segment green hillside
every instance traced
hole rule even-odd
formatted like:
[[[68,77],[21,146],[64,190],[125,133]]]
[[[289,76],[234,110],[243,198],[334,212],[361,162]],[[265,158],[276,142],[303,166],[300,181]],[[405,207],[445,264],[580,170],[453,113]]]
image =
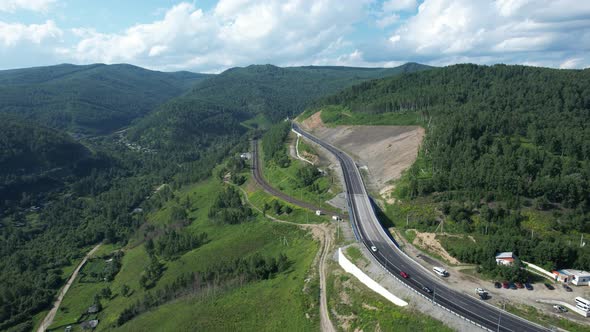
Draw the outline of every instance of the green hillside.
[[[129,65],[104,65],[100,64],[81,66],[64,64],[54,66],[0,71],[0,113],[17,114],[55,128],[90,134],[110,132],[127,125],[134,119],[147,113],[160,104],[187,91],[193,84],[210,76],[185,72],[167,73],[152,71]]]
[[[411,119],[427,128],[427,134],[417,161],[397,185],[397,194],[404,202],[390,208],[390,217],[402,225],[406,223],[406,215],[421,215],[411,227],[432,231],[438,226],[441,219],[445,219],[445,231],[487,235],[476,245],[468,241],[442,241],[445,246],[462,261],[482,264],[490,270],[494,269],[493,255],[495,251],[514,251],[525,259],[550,268],[571,267],[590,269],[590,249],[577,246],[581,233],[590,233],[590,129],[587,125],[590,114],[590,70],[559,70],[520,66],[498,66],[456,65],[361,84],[325,99],[322,109],[327,111],[324,120],[334,123],[370,123],[397,124]]]
[[[31,194],[41,192],[59,185],[61,178],[70,173],[73,167],[91,155],[87,148],[75,141],[68,135],[52,129],[23,121],[0,113],[0,198],[1,196],[0,207],[3,207],[6,201],[15,200],[21,200],[23,204],[27,204],[26,200]]]
[[[386,69],[380,68],[322,67],[296,67],[282,68],[270,65],[254,65],[243,68],[233,68],[195,85],[190,92],[165,104],[130,128],[128,136],[133,140],[156,149],[170,158],[181,161],[198,159],[208,147],[224,145],[232,146],[238,138],[249,128],[257,128],[262,123],[276,122],[301,112],[315,100],[333,93],[357,83],[372,79],[404,73],[429,69],[430,67],[414,63],[410,63],[399,67]],[[239,125],[248,120],[248,125]]]

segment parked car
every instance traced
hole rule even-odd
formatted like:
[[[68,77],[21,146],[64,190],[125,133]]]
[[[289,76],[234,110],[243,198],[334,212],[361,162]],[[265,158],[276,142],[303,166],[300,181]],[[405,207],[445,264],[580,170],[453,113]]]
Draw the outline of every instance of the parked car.
[[[565,307],[556,304],[556,305],[553,306],[553,307],[556,312],[560,312],[563,313],[568,311]]]
[[[401,270],[400,274],[402,277],[407,279],[408,277],[409,279],[409,276],[406,272],[402,271]]]
[[[563,288],[568,292],[572,292],[573,291],[572,288],[565,284],[563,284]]]
[[[478,294],[480,298],[480,299],[485,300],[486,300],[490,297],[489,296],[487,292],[483,293],[480,293]]]
[[[502,287],[506,289],[510,288],[509,287],[509,283],[507,281],[503,281],[505,282],[502,282]]]
[[[517,290],[517,285],[516,287],[515,283],[511,282],[509,284],[509,288],[513,290]]]
[[[517,288],[522,288],[520,289],[524,288],[524,285],[520,282],[516,282],[515,284]]]
[[[502,288],[502,284],[499,282],[494,282],[494,287],[498,289],[501,288]]]
[[[487,293],[487,291],[485,289],[481,288],[479,288],[479,287],[475,289],[475,292],[478,294]]]
[[[427,293],[432,293],[432,290],[429,288],[425,286],[423,286],[422,289],[424,291]]]
[[[377,252],[378,250],[376,246],[371,246],[371,250],[374,252]]]
[[[530,291],[532,291],[534,289],[532,285],[531,284],[527,282],[526,284],[525,282],[525,288]]]
[[[549,290],[553,290],[555,289],[552,285],[548,283],[544,283],[545,287]]]

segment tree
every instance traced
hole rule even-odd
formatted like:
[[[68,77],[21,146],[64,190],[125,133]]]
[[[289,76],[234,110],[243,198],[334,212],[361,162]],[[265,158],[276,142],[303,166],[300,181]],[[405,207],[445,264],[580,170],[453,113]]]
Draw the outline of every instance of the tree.
[[[121,287],[121,295],[125,296],[123,297],[128,297],[130,294],[130,288],[127,284],[123,284]]]
[[[111,291],[110,287],[106,287],[101,289],[100,294],[101,297],[106,299],[110,299],[112,295],[112,291]]]

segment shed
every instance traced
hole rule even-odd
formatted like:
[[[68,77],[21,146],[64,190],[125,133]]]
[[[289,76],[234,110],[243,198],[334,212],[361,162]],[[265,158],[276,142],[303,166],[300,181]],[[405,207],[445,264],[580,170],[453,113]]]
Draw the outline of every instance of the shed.
[[[503,265],[508,266],[513,264],[516,257],[513,253],[514,252],[502,252],[498,254],[497,254],[495,258],[498,265]]]

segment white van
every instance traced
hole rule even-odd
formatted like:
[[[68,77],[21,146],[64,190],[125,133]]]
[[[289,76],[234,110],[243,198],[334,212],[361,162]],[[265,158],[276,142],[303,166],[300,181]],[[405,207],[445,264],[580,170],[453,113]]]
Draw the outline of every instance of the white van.
[[[444,277],[448,276],[448,273],[444,268],[440,267],[434,267],[433,270],[436,274],[442,277]]]

